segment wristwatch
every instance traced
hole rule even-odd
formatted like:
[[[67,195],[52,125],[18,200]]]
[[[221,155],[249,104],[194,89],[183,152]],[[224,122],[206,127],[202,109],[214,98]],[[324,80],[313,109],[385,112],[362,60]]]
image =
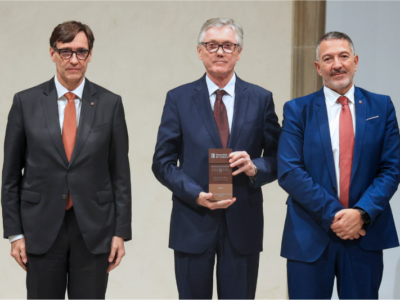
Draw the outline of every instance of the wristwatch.
[[[254,168],[255,170],[255,174],[254,176],[255,178],[258,172],[258,169],[256,165],[253,163]]]
[[[363,224],[369,224],[371,221],[369,214],[364,210],[360,208],[354,208],[356,209],[360,212],[362,221],[365,223]]]

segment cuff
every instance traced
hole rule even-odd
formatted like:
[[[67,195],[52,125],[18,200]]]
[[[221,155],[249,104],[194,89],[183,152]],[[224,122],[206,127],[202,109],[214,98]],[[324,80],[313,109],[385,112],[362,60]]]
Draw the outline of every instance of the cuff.
[[[24,235],[22,234],[18,234],[20,235],[16,235],[10,236],[8,237],[10,242],[11,243],[17,240],[24,238]]]

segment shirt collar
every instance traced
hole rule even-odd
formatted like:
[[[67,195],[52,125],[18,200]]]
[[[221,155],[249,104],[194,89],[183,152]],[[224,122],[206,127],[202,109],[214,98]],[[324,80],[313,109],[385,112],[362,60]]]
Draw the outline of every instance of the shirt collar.
[[[338,99],[341,95],[329,88],[325,86],[324,86],[323,90],[325,97],[326,101],[331,107],[336,103]],[[354,88],[354,83],[351,88],[346,92],[344,96],[348,98],[349,102],[354,104],[354,93],[355,89]]]
[[[234,73],[231,79],[228,83],[224,88],[221,88],[228,94],[233,97],[234,95],[236,79],[236,77],[235,73]],[[206,76],[206,82],[209,94],[209,96],[210,96],[215,93],[215,91],[220,89],[208,76],[207,74]]]
[[[82,100],[82,96],[85,83],[85,76],[82,82],[75,90],[71,91],[70,91],[66,88],[58,81],[57,76],[56,74],[54,78],[57,92],[58,99],[59,99],[65,95],[66,93],[71,92],[75,94],[78,98]]]

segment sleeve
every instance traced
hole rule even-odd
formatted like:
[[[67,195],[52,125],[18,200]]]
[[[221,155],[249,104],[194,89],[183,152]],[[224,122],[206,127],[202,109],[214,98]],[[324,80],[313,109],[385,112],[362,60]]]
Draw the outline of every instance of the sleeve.
[[[281,128],[278,121],[278,118],[275,112],[274,104],[272,94],[269,94],[265,111],[264,115],[263,142],[263,153],[262,157],[256,158],[252,160],[256,166],[258,170],[256,176],[250,179],[251,184],[253,188],[258,188],[277,179],[277,155],[278,143],[281,131]]]
[[[14,97],[13,104],[9,113],[4,146],[4,157],[2,177],[2,197],[1,201],[2,205],[2,210],[4,234],[4,238],[15,235],[23,234],[20,212],[20,190],[22,177],[22,173],[25,163],[26,141],[22,110],[20,100],[17,93]]]
[[[400,180],[400,141],[399,130],[395,110],[392,102],[388,96],[388,106],[386,118],[386,123],[384,136],[379,166],[380,166],[378,174],[372,183],[355,206],[365,210],[371,218],[371,226],[374,221],[385,208],[396,191]]]
[[[158,133],[157,141],[153,158],[152,170],[157,180],[174,193],[177,197],[193,207],[198,208],[196,201],[199,193],[203,191],[202,187],[192,178],[186,174],[177,164],[182,147],[182,133],[178,109],[175,102],[171,91],[168,92],[166,100]]]
[[[115,108],[109,158],[109,166],[113,191],[115,199],[116,219],[115,236],[122,237],[126,241],[131,240],[132,236],[131,224],[132,220],[131,203],[131,190],[130,171],[128,154],[129,146],[128,133],[125,118],[124,110],[121,98],[119,97]]]
[[[304,136],[302,121],[297,113],[296,108],[292,101],[285,104],[284,109],[284,118],[282,132],[279,143],[278,156],[278,181],[280,186],[291,196],[293,201],[299,205],[304,209],[323,227],[326,232],[330,231],[330,227],[336,213],[344,208],[336,198],[331,195],[321,186],[314,182],[313,178],[307,173],[303,158]]]

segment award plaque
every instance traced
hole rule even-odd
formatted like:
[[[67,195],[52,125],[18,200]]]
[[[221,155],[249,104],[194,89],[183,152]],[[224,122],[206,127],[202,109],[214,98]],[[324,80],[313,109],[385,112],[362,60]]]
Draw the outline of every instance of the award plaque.
[[[213,194],[213,197],[209,201],[218,201],[223,200],[232,199],[233,195],[232,178],[232,169],[229,162],[229,155],[232,151],[232,149],[209,149],[209,192]]]

